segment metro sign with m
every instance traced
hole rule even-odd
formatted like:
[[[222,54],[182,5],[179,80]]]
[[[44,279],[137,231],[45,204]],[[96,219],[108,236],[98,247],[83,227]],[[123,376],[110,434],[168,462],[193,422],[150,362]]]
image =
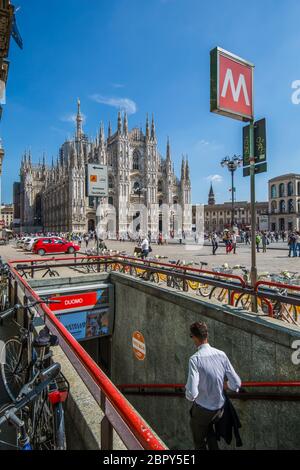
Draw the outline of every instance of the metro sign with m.
[[[211,112],[213,112],[236,119],[244,121],[248,121],[253,120],[253,75],[254,65],[218,47],[211,51],[211,85],[210,108]]]

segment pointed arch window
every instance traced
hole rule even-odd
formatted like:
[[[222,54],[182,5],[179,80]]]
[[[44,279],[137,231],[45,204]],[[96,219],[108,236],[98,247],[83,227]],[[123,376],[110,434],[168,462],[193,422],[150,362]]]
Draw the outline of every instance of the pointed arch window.
[[[135,170],[139,171],[140,169],[140,157],[139,152],[135,151],[133,155],[133,170]]]

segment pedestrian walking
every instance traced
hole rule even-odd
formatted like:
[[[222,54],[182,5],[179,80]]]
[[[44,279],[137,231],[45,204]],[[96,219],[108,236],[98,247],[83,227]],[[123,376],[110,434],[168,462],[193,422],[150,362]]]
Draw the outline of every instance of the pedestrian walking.
[[[297,255],[297,251],[298,253],[299,258],[300,256],[300,232],[298,231],[297,230],[295,240],[296,248],[295,246],[296,252],[296,257]]]
[[[212,254],[215,255],[219,245],[218,246],[219,241],[218,236],[215,232],[212,235]]]
[[[222,417],[224,411],[225,399],[224,390],[229,389],[238,393],[242,381],[235,371],[224,351],[211,347],[208,341],[208,329],[206,324],[202,322],[196,322],[191,325],[190,330],[190,335],[198,351],[189,359],[189,372],[186,387],[186,399],[193,403],[190,413],[190,424],[194,442],[195,450],[218,450],[218,444],[213,425]]]
[[[142,259],[146,258],[148,256],[149,252],[149,241],[147,237],[146,236],[142,242],[141,247],[141,253]]]
[[[259,233],[257,233],[256,236],[256,241],[255,239],[256,244],[256,248],[258,253],[260,252],[259,248],[261,241],[261,237]]]
[[[264,231],[262,234],[262,239],[261,237],[262,243],[263,253],[266,253],[267,249],[268,240],[267,235]]]
[[[291,232],[288,237],[288,242],[289,252],[288,257],[291,257],[292,253],[294,258],[295,257],[297,256],[297,252],[296,235],[295,233]]]
[[[233,254],[236,254],[237,241],[237,237],[235,232],[232,232],[231,238],[233,251]]]
[[[89,236],[86,234],[84,238],[84,239],[86,246],[86,250],[88,248],[89,240]]]

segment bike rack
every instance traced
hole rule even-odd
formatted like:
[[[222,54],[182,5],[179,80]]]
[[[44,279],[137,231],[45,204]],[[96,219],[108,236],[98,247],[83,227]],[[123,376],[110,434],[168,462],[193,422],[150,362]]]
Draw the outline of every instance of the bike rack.
[[[234,306],[234,297],[236,293],[242,293],[262,298],[268,307],[268,316],[274,318],[273,306],[271,300],[293,305],[300,305],[300,296],[288,294],[284,296],[279,293],[274,292],[274,287],[291,290],[300,291],[300,286],[297,286],[262,280],[257,282],[254,289],[246,284],[244,279],[237,275],[193,268],[189,266],[181,266],[174,264],[160,262],[153,260],[147,260],[143,261],[139,259],[118,254],[113,255],[64,257],[60,258],[49,258],[49,262],[54,260],[55,264],[45,264],[45,259],[25,260],[21,260],[10,262],[14,264],[19,263],[29,263],[28,269],[30,270],[33,278],[35,269],[40,268],[39,262],[43,263],[43,269],[48,269],[52,267],[70,267],[74,266],[78,267],[78,261],[80,261],[79,266],[85,266],[95,264],[98,266],[98,271],[100,271],[100,265],[104,263],[106,272],[109,264],[119,264],[123,266],[135,267],[147,271],[161,273],[170,276],[175,276],[184,280],[184,288],[186,281],[194,281],[228,290],[229,296],[229,305]],[[263,289],[259,289],[260,286],[267,286]],[[228,280],[224,282],[224,278]],[[22,269],[25,269],[23,264]]]

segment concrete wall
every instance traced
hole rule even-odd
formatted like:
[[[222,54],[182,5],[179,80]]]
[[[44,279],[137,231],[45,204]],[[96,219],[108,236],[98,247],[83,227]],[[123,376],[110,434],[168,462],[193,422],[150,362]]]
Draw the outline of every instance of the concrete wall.
[[[112,362],[112,379],[116,384],[133,383],[186,383],[188,360],[195,350],[189,335],[189,325],[195,321],[205,321],[209,329],[211,345],[225,351],[243,381],[265,381],[300,380],[299,366],[293,365],[291,358],[293,351],[291,344],[296,339],[300,340],[300,328],[289,326],[279,321],[256,317],[234,308],[216,306],[184,294],[153,286],[148,283],[115,272],[110,278],[115,284],[116,320],[113,338]],[[300,449],[300,402],[246,401],[235,400],[234,403],[242,423],[241,436],[244,444],[243,449]],[[183,398],[131,396],[127,398],[171,449],[193,449],[189,424],[189,413],[190,403]],[[146,346],[146,357],[144,361],[140,361],[135,358],[132,348],[132,334],[136,329],[144,335]],[[288,393],[295,392],[295,389],[284,390]]]

